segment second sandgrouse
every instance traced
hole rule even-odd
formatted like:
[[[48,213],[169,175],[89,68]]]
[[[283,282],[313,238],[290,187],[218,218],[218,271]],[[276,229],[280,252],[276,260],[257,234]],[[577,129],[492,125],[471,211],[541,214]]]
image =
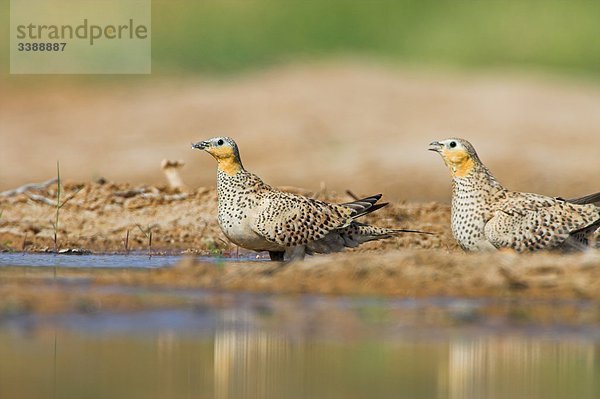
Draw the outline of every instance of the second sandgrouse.
[[[225,235],[234,243],[244,248],[259,251],[268,251],[272,260],[284,260],[284,255],[288,260],[302,259],[305,254],[338,252],[347,247],[356,247],[365,242],[389,237],[406,232],[420,232],[412,230],[380,228],[357,222],[356,219],[380,208],[386,204],[376,204],[382,195],[376,195],[356,201],[342,204],[334,204],[303,196],[281,191],[266,184],[257,176],[244,170],[236,143],[229,137],[218,137],[192,144],[193,148],[207,151],[217,160],[218,223]]]
[[[506,189],[496,180],[480,160],[474,148],[468,141],[457,138],[431,142],[429,149],[439,153],[451,172],[453,184],[451,219],[452,232],[459,245],[467,251],[501,248],[511,248],[519,252],[546,249],[582,249],[588,246],[590,236],[600,227],[600,208],[595,205],[600,199],[599,194],[568,200],[529,193],[514,192]]]

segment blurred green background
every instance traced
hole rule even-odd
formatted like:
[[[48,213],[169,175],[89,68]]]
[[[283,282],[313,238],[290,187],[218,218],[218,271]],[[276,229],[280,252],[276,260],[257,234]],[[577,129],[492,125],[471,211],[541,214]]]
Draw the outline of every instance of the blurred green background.
[[[531,0],[509,1],[454,1],[264,0],[192,0],[152,1],[153,74],[190,73],[219,74],[250,70],[294,60],[308,60],[344,56],[373,59],[387,62],[460,68],[520,68],[597,76],[600,71],[600,1],[545,1]],[[8,72],[8,42],[3,39],[1,52],[2,62]],[[9,0],[2,5],[3,20],[8,21]],[[1,28],[4,35],[8,35],[7,23]]]

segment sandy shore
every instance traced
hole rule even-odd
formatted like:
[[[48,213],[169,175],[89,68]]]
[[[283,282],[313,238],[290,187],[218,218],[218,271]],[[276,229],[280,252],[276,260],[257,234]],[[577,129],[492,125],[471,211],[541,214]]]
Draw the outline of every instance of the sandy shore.
[[[229,243],[218,227],[216,220],[217,203],[215,188],[201,188],[188,192],[173,192],[164,187],[142,186],[107,183],[73,183],[65,185],[62,198],[68,202],[60,209],[57,241],[59,248],[80,248],[96,252],[125,251],[125,242],[128,235],[127,250],[148,250],[150,230],[152,234],[152,250],[170,252],[183,250],[203,254],[221,253],[228,255],[239,252],[237,247]],[[54,223],[56,215],[56,184],[44,189],[9,197],[0,197],[0,208],[3,212],[0,222],[0,241],[6,250],[18,250],[41,251],[54,249]],[[386,227],[400,227],[435,232],[434,236],[405,234],[391,240],[380,241],[361,246],[360,251],[373,251],[382,249],[415,248],[454,248],[448,227],[449,215],[449,206],[437,203],[420,203],[392,202],[388,206],[360,220]],[[334,202],[348,202],[351,197],[330,192],[311,192],[287,187],[286,190]]]

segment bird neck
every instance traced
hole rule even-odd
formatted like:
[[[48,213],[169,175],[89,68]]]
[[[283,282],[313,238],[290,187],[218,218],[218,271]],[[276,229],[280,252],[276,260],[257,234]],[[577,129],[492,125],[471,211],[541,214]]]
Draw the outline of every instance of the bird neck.
[[[243,170],[243,166],[239,158],[233,156],[229,156],[231,157],[217,158],[218,170],[230,176],[234,176]]]
[[[504,188],[484,165],[479,162],[474,162],[474,165],[460,167],[458,172],[453,172],[453,179],[456,188],[460,189],[462,187],[478,187],[489,192],[505,191]]]
[[[476,167],[476,163],[472,157],[461,158],[459,162],[452,162],[448,164],[454,177],[460,178],[464,178],[468,176],[475,171]]]

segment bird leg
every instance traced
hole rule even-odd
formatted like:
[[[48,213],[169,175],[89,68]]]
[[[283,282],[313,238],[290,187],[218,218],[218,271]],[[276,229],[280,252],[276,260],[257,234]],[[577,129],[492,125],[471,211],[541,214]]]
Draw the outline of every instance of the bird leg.
[[[282,262],[284,261],[284,256],[285,252],[281,251],[269,251],[269,254],[271,261],[275,261]]]
[[[306,254],[306,250],[305,246],[301,245],[303,246],[297,246],[286,249],[285,254],[287,258],[288,262],[292,262],[300,260],[304,260]]]

